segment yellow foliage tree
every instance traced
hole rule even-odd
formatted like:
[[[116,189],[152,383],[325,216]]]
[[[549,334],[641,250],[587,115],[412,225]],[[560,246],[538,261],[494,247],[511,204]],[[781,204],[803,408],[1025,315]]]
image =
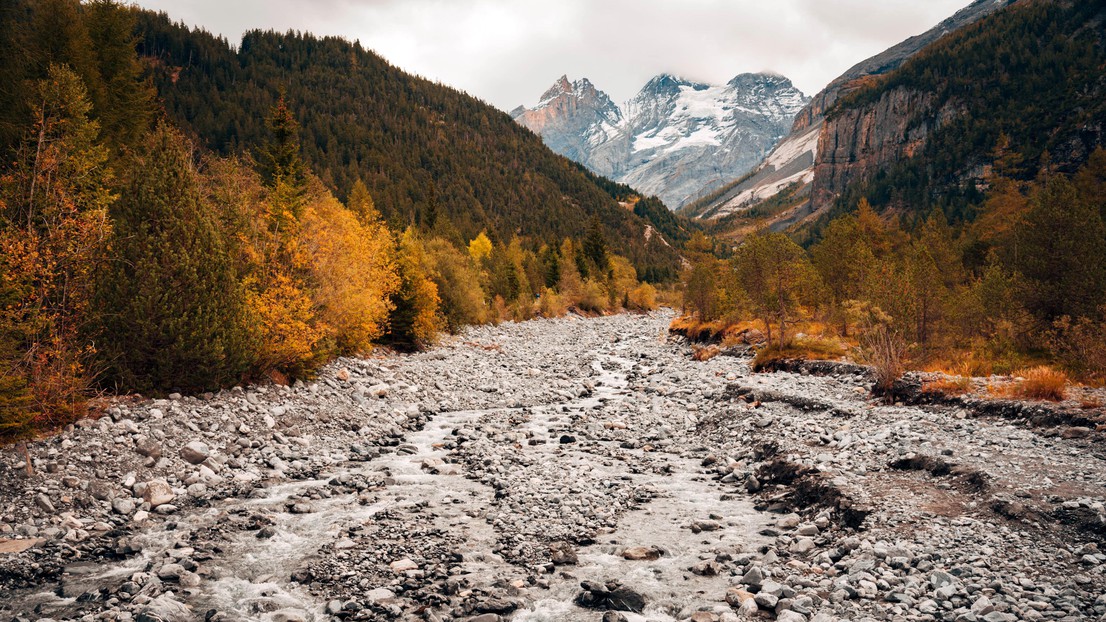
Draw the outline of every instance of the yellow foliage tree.
[[[317,197],[304,208],[299,240],[309,257],[308,268],[310,290],[318,318],[341,355],[371,350],[372,342],[382,334],[385,321],[391,308],[390,297],[398,288],[399,280],[393,264],[390,235],[378,219],[366,219],[362,224],[355,214],[345,208],[327,192]]]
[[[470,256],[479,263],[488,258],[492,254],[493,245],[483,230],[478,236],[469,242],[468,249]]]

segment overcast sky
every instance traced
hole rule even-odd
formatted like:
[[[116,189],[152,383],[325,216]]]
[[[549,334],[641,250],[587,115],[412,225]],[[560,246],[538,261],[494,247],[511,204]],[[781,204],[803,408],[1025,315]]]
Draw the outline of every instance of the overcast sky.
[[[809,96],[854,64],[932,26],[968,4],[969,0],[476,0],[137,0],[138,5],[168,12],[172,18],[224,35],[236,46],[246,29],[293,29],[357,39],[402,69],[454,86],[508,111],[520,104],[532,105],[562,73],[573,79],[587,77],[619,103],[631,98],[652,76],[665,72],[720,84],[740,73],[770,70],[787,76]]]

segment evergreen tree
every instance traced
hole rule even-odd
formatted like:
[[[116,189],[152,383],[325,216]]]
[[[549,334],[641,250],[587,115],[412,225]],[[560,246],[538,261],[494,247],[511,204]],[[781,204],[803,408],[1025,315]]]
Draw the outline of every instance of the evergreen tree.
[[[1106,245],[1106,226],[1099,211],[1080,197],[1073,184],[1061,174],[1049,178],[1034,195],[1023,225],[1023,249],[1017,267],[1028,282],[1025,295],[1029,308],[1038,317],[1049,322],[1064,316],[1091,317],[1106,300],[1106,256],[1102,253]]]
[[[83,6],[83,18],[95,56],[96,70],[103,87],[93,103],[106,140],[117,147],[136,145],[149,128],[153,116],[155,92],[151,83],[143,77],[143,67],[135,51],[135,12],[113,0],[92,0]]]
[[[589,222],[583,243],[584,253],[591,266],[595,267],[600,278],[605,278],[609,270],[609,253],[607,241],[603,231],[603,226],[597,215],[592,217]]]
[[[163,124],[157,128],[129,164],[122,193],[113,211],[116,230],[113,246],[114,264],[102,288],[104,362],[108,370],[106,380],[127,389],[146,391],[188,390],[195,391],[214,389],[240,379],[250,361],[243,293],[233,271],[231,259],[214,210],[202,198],[199,177],[193,165],[191,147],[179,133]]]
[[[374,223],[379,220],[380,215],[376,208],[372,197],[363,181],[359,177],[354,183],[347,200],[347,208],[356,215],[359,221],[363,224]]]

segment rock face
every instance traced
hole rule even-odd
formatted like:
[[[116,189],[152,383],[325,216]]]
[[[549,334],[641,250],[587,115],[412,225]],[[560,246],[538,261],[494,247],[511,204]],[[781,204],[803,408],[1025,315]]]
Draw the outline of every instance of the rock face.
[[[919,93],[896,92],[859,112],[827,120],[826,113],[842,96],[859,87],[866,79],[892,72],[928,45],[1019,0],[976,0],[968,6],[923,34],[912,37],[891,48],[852,67],[817,94],[796,115],[790,133],[764,160],[750,177],[730,186],[715,199],[688,211],[686,215],[714,219],[747,209],[787,191],[791,203],[805,205],[797,213],[787,214],[793,221],[824,208],[847,183],[869,173],[879,164],[894,161],[922,146],[927,136],[948,111],[933,111],[929,100]],[[907,133],[902,129],[913,116],[939,112]]]
[[[808,100],[786,77],[769,74],[740,74],[724,85],[709,85],[665,74],[653,78],[637,95],[620,108],[586,79],[571,82],[563,76],[532,110],[521,106],[511,113],[518,122],[542,136],[549,147],[600,174],[629,185],[646,194],[659,196],[669,207],[679,207],[736,176],[744,174],[766,154],[792,124],[794,116]]]

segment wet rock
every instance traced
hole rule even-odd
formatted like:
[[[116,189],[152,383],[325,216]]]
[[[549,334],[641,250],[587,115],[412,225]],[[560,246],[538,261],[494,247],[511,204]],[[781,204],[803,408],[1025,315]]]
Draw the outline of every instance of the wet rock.
[[[135,622],[192,622],[195,618],[193,611],[189,606],[177,600],[171,592],[160,595],[141,608],[135,618]]]
[[[632,561],[651,561],[659,559],[662,555],[661,550],[655,547],[634,546],[624,549],[622,553],[623,558]]]
[[[574,602],[579,606],[591,609],[625,611],[641,613],[646,603],[644,596],[637,592],[615,581],[609,581],[604,584],[590,581],[585,581],[580,584],[583,590],[576,598]]]
[[[556,565],[574,565],[578,563],[578,557],[575,549],[568,543],[561,542],[551,545],[551,561]]]
[[[178,581],[182,573],[186,572],[182,565],[174,563],[169,563],[161,567],[157,572],[159,578],[166,581]]]

